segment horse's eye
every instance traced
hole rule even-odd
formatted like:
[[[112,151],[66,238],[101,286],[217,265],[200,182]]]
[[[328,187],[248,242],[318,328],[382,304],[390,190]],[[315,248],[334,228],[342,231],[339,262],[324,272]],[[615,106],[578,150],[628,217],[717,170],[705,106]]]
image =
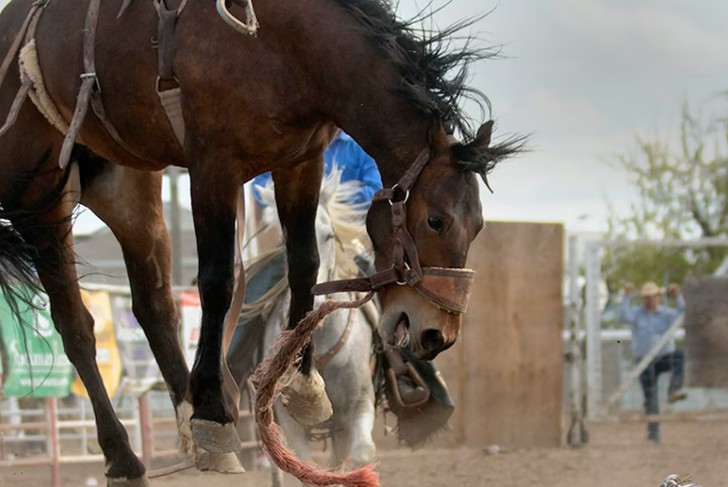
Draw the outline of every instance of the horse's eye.
[[[427,220],[428,226],[433,230],[440,233],[445,229],[445,223],[443,219],[439,217],[435,216],[429,216]]]

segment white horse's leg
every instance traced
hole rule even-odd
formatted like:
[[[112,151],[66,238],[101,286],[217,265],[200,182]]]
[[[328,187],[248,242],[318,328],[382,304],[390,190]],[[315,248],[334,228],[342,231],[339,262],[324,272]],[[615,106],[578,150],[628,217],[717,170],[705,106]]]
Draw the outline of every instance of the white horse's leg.
[[[365,465],[372,462],[376,454],[376,447],[372,438],[372,434],[375,418],[375,410],[374,405],[370,400],[366,399],[357,403],[354,414],[349,423],[351,425],[350,432],[351,444],[350,455],[352,462],[357,465]]]
[[[338,446],[334,448],[337,465],[348,459],[355,466],[367,465],[375,459],[376,449],[372,436],[375,418],[374,393],[371,377],[370,354],[372,339],[372,331],[360,309],[353,314],[354,323],[351,334],[340,354],[324,368],[326,382],[336,386],[331,388],[330,395],[337,410],[336,423],[340,432],[334,439]]]
[[[372,438],[372,434],[375,417],[375,409],[373,403],[367,399],[363,399],[351,404],[349,410],[341,416],[340,427],[336,429],[332,437],[333,443],[333,465],[338,465],[347,460],[351,462],[353,466],[362,466],[372,462],[376,454],[376,447]]]
[[[273,407],[276,422],[279,424],[284,434],[287,447],[292,450],[299,459],[305,462],[310,461],[312,457],[306,437],[305,429],[291,417],[287,410],[280,401],[276,401]],[[272,485],[275,487],[283,487],[283,474],[274,463],[271,473]]]
[[[271,469],[271,483],[272,487],[284,487],[284,479],[283,472],[276,464],[272,464]]]

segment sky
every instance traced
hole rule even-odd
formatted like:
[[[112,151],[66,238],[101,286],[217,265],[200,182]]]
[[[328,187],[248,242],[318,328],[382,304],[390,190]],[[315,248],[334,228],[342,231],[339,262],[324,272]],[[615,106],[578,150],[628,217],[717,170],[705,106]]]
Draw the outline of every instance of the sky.
[[[681,107],[685,100],[708,115],[718,106],[719,94],[728,90],[728,3],[724,0],[463,0],[434,0],[434,6],[443,6],[435,16],[434,23],[442,28],[460,19],[491,12],[471,28],[484,45],[497,47],[501,57],[477,63],[471,68],[472,84],[490,97],[496,122],[496,136],[529,135],[529,151],[500,165],[489,178],[495,194],[483,194],[485,219],[500,220],[564,222],[568,232],[598,232],[606,229],[607,200],[622,214],[637,195],[624,172],[608,163],[618,154],[633,152],[636,135],[674,137],[679,127]],[[407,19],[428,4],[424,1],[400,0],[398,12]],[[88,231],[97,225],[85,214],[78,219],[77,230]]]
[[[636,135],[676,139],[683,101],[708,115],[719,100],[719,93],[728,91],[728,1],[627,0],[507,0],[491,4],[483,5],[494,9],[479,25],[484,39],[501,46],[502,58],[483,63],[473,82],[491,98],[497,133],[529,134],[529,152],[498,167],[490,179],[495,193],[484,197],[486,219],[564,222],[570,232],[596,232],[606,230],[607,201],[611,202],[618,213],[624,214],[637,195],[625,172],[612,165],[616,155],[634,152]],[[475,15],[484,2],[455,0],[457,15]]]

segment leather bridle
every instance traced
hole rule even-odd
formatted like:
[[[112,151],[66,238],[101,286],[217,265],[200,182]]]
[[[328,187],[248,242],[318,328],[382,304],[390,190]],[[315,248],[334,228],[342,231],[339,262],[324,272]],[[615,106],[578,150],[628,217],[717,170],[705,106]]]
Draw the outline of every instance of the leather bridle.
[[[421,267],[415,242],[406,225],[406,206],[411,190],[424,167],[430,160],[430,151],[426,147],[418,156],[398,182],[390,188],[382,189],[375,194],[373,201],[386,201],[390,204],[393,233],[393,265],[388,269],[377,272],[370,276],[360,278],[332,281],[319,284],[312,288],[313,294],[318,295],[340,292],[360,292],[377,291],[388,285],[408,285],[424,296],[435,305],[450,313],[461,314],[467,310],[475,271],[469,269],[461,268]]]

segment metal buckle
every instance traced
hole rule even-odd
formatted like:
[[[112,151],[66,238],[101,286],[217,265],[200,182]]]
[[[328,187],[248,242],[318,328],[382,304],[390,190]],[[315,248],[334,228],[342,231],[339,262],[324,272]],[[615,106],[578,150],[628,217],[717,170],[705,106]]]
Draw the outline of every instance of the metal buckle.
[[[405,190],[404,195],[404,197],[400,200],[395,200],[394,195],[399,191],[401,191],[399,184],[398,183],[393,186],[392,186],[391,190],[393,194],[393,197],[387,200],[391,206],[395,203],[400,203],[405,204],[408,200],[410,195],[410,191],[409,189]]]
[[[409,264],[405,261],[404,264],[405,270],[403,274],[402,275],[404,276],[402,281],[398,280],[394,282],[400,286],[408,285],[409,283],[406,278],[406,272],[411,270],[411,268]],[[393,265],[392,268],[393,269],[397,271],[399,270]]]

